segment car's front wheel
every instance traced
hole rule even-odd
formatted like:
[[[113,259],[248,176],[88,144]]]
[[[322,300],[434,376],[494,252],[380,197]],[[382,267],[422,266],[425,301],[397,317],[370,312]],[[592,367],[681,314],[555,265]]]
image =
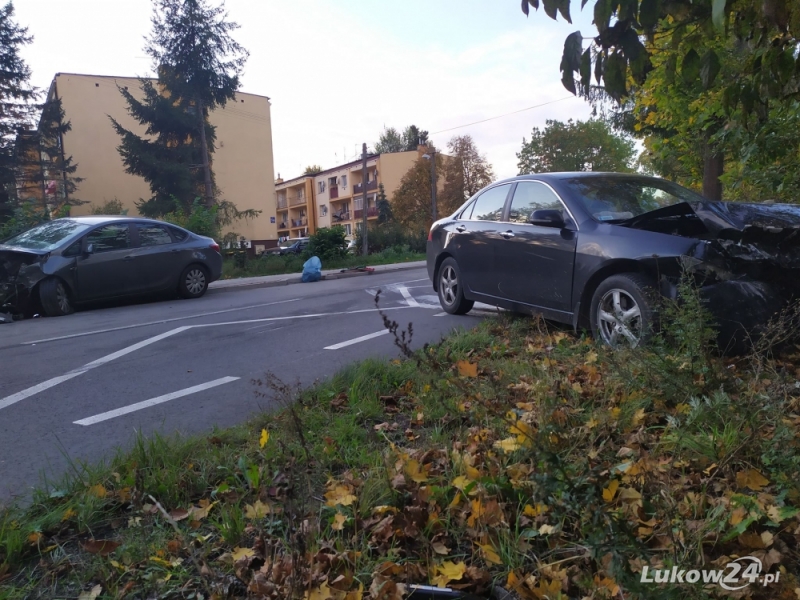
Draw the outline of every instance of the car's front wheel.
[[[44,313],[48,316],[64,316],[73,313],[74,309],[65,284],[59,278],[51,277],[41,282],[39,286],[39,297]]]
[[[438,294],[441,306],[448,314],[461,315],[468,313],[474,305],[474,301],[468,299],[464,297],[462,279],[460,270],[456,262],[452,257],[448,257],[441,263],[438,273]]]
[[[594,337],[613,347],[626,346],[635,347],[645,342],[654,329],[655,319],[654,305],[657,293],[653,285],[647,278],[635,273],[628,273],[612,276],[602,282],[594,293],[591,304],[590,324]]]
[[[208,288],[208,274],[204,267],[195,264],[187,267],[182,273],[179,280],[178,291],[183,298],[189,299],[198,298],[204,295]]]

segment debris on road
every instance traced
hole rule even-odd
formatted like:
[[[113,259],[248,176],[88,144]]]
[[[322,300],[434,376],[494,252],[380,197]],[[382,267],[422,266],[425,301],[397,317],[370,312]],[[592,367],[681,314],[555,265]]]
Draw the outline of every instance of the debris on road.
[[[339,270],[341,273],[356,272],[366,272],[371,273],[375,271],[374,267],[361,266],[358,266]]]
[[[11,314],[5,313],[0,313],[0,324],[7,323],[13,322],[13,318]]]
[[[304,283],[309,282],[314,282],[318,281],[322,278],[321,271],[322,265],[320,260],[317,256],[313,256],[304,263],[301,281]]]

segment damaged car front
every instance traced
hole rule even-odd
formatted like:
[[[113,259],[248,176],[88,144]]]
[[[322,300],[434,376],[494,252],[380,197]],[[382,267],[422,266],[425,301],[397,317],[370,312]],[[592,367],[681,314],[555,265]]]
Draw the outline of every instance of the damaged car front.
[[[58,276],[67,281],[71,279],[69,268],[76,262],[70,251],[72,242],[88,229],[87,225],[70,220],[60,219],[40,225],[13,237],[0,244],[0,313],[15,315],[29,314],[38,308],[39,301],[37,290],[41,282],[51,276]]]

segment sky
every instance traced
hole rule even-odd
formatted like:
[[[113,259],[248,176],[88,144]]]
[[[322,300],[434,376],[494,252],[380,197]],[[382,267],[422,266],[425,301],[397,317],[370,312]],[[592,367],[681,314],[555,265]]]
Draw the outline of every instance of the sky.
[[[471,135],[500,178],[514,176],[522,138],[549,119],[588,119],[591,109],[585,101],[571,96],[560,82],[559,65],[565,36],[579,29],[588,38],[594,31],[590,10],[572,15],[573,23],[552,20],[541,10],[524,17],[518,0],[346,0],[226,0],[229,18],[242,26],[233,35],[251,53],[242,79],[241,91],[270,96],[275,173],[287,180],[300,174],[307,165],[318,164],[327,169],[360,156],[362,141],[373,147],[384,127],[404,128],[411,123],[430,132],[434,145],[443,150],[453,135]],[[22,53],[33,73],[32,84],[46,90],[56,72],[125,76],[152,76],[152,64],[143,49],[150,28],[151,0],[14,0],[17,20],[35,39]]]

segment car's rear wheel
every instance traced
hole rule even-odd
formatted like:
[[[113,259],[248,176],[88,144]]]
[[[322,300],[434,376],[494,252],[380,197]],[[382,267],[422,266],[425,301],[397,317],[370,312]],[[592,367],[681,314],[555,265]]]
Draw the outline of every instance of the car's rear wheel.
[[[198,264],[194,264],[187,267],[182,273],[179,280],[178,291],[183,298],[189,299],[198,298],[204,295],[208,288],[208,274],[205,268]]]
[[[590,318],[592,332],[594,337],[613,347],[627,346],[634,347],[644,344],[654,328],[655,320],[654,306],[657,292],[652,284],[647,278],[635,273],[613,275],[602,282],[593,295]]]
[[[59,278],[51,277],[41,282],[39,286],[39,297],[44,313],[48,316],[64,316],[73,313],[74,309],[66,286]]]
[[[462,315],[468,313],[472,308],[475,302],[464,297],[462,280],[460,270],[456,262],[452,257],[448,257],[441,263],[438,273],[438,293],[441,307],[449,314]]]

